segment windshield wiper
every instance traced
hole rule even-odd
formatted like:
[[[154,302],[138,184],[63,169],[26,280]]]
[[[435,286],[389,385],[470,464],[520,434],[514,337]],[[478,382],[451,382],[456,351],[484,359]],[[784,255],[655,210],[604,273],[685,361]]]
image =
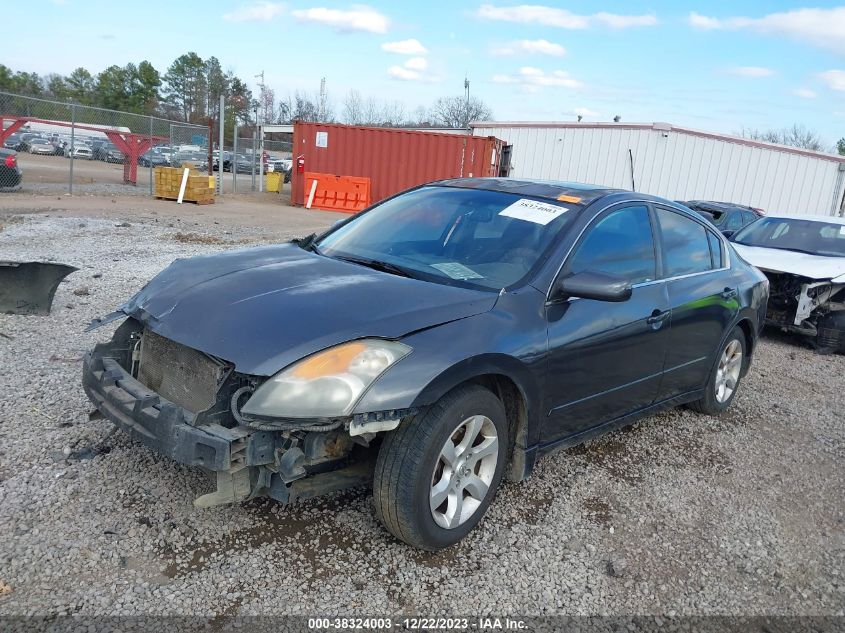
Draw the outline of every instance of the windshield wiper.
[[[316,244],[318,235],[315,232],[305,237],[292,239],[291,242],[304,250],[313,252],[319,255],[322,254]]]
[[[341,260],[367,267],[376,270],[408,278],[417,278],[410,271],[404,268],[388,262],[373,259],[347,256],[335,256],[335,258]]]

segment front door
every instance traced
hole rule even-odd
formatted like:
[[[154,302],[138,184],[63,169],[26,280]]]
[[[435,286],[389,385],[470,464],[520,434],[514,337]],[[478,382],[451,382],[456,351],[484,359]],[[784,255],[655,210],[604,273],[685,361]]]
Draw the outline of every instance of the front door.
[[[664,362],[670,314],[665,284],[657,280],[656,254],[649,210],[644,204],[606,210],[592,223],[573,250],[562,270],[561,276],[589,270],[625,277],[633,286],[632,297],[626,301],[617,303],[575,298],[546,307],[549,355],[545,413],[547,417],[543,426],[541,442],[550,442],[585,430],[650,405],[657,398]]]

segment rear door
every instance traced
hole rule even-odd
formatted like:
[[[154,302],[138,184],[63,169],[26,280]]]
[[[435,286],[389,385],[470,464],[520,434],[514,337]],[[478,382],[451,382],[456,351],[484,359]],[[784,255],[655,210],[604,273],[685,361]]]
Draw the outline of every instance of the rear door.
[[[541,441],[547,442],[578,433],[649,405],[657,398],[663,368],[669,319],[668,300],[664,284],[657,280],[657,261],[651,217],[647,205],[640,203],[614,208],[599,215],[587,229],[569,256],[560,274],[565,275],[588,270],[613,274],[626,278],[633,286],[631,299],[617,303],[575,298],[546,306],[549,354],[545,412],[549,415],[543,426]]]
[[[737,289],[734,285],[728,265],[729,260],[721,237],[703,223],[679,211],[656,206],[655,210],[659,228],[662,258],[662,265],[671,313],[671,322],[667,338],[666,362],[659,398],[665,399],[703,387],[707,379],[715,353],[727,329],[734,321],[739,309]]]

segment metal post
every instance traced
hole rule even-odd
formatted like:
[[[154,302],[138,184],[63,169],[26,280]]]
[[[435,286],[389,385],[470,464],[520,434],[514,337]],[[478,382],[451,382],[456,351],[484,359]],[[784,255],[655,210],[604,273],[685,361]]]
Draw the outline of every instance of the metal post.
[[[238,145],[238,130],[237,115],[235,115],[233,123],[233,150],[232,173],[232,188],[234,194],[237,190],[237,167]]]
[[[153,173],[152,156],[152,152],[150,157],[149,172],[149,190],[151,196],[153,193]],[[153,118],[151,115],[149,118],[149,127],[150,149],[150,153],[152,149],[153,137]]]
[[[71,130],[70,153],[69,183],[69,192],[72,196],[73,190],[74,155],[75,135],[75,104],[71,102]]]
[[[264,135],[263,124],[259,126],[259,161],[258,165],[259,179],[259,192],[263,192],[264,188],[263,186],[264,182],[263,167],[264,141]]]
[[[256,189],[255,176],[255,154],[257,133],[255,128],[253,134],[251,150],[251,165],[252,189],[253,193]]]
[[[224,146],[225,100],[225,96],[221,93],[219,103],[219,115],[218,119],[219,133],[219,146],[218,148],[219,154],[218,177],[216,181],[217,194],[223,194],[224,156]]]

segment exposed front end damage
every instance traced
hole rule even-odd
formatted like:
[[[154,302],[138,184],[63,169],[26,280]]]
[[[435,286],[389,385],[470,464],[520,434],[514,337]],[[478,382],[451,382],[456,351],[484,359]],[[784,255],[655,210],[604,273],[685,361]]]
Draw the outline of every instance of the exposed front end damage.
[[[820,348],[837,350],[845,352],[845,282],[839,283],[833,280],[819,280],[788,273],[761,269],[769,280],[770,294],[765,323],[787,331],[814,337]]]
[[[266,495],[284,503],[371,483],[376,431],[395,429],[401,419],[414,413],[410,410],[379,412],[333,419],[258,421],[243,416],[240,410],[247,398],[266,378],[238,373],[232,364],[160,336],[131,317],[119,327],[111,341],[96,346],[83,360],[83,386],[88,397],[107,418],[135,439],[155,451],[182,464],[200,467],[216,475],[217,489],[194,500],[198,508],[237,502]]]

